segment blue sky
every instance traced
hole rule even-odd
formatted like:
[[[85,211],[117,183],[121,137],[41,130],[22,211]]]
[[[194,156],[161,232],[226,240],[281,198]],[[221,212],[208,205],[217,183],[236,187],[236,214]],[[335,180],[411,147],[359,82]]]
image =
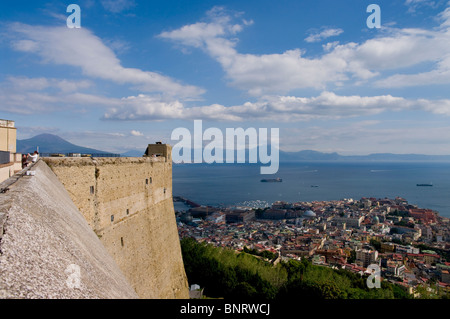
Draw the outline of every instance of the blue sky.
[[[382,152],[401,153],[450,154],[450,2],[437,0],[366,1],[362,0],[324,1],[189,1],[85,0],[81,1],[6,1],[0,2],[0,117],[16,121],[19,140],[43,133],[53,133],[79,145],[115,152],[145,148],[147,144],[160,140],[172,144],[171,133],[177,127],[193,128],[194,120],[203,120],[203,128],[280,128],[280,149],[290,151],[307,149],[344,154],[365,154]],[[66,7],[73,2],[81,7],[81,29],[68,29]],[[368,28],[366,7],[374,2],[381,8],[381,28]]]

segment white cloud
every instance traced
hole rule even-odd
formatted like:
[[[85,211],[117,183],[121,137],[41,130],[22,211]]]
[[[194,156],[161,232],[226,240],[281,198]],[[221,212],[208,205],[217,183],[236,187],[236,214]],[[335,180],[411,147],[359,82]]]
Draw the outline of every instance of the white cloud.
[[[338,29],[328,28],[330,29],[325,29],[320,32],[311,34],[306,38],[305,39],[306,42],[311,42],[309,43],[315,42],[319,42],[329,37],[337,36],[344,32],[342,29],[336,28]]]
[[[128,42],[123,40],[117,39],[105,39],[104,41],[106,46],[107,46],[110,48],[119,55],[125,53],[130,50],[131,46],[132,45]]]
[[[34,52],[37,50],[39,46],[37,42],[36,41],[28,40],[16,40],[18,41],[13,41],[12,44],[13,48],[18,51],[29,52]]]
[[[108,109],[104,116],[105,119],[112,120],[156,120],[179,119],[192,119],[201,118],[219,120],[240,120],[240,117],[229,113],[226,107],[217,104],[206,106],[186,108],[183,103],[177,100],[166,100],[158,96],[150,96],[141,94],[137,96],[131,96],[126,98],[122,98],[117,106]]]
[[[436,8],[438,4],[436,1],[426,0],[406,0],[405,3],[406,6],[408,6],[408,11],[409,13],[413,13],[417,11],[417,9],[421,8],[422,7],[427,7]]]
[[[185,46],[189,46],[202,49],[221,65],[232,86],[245,91],[254,96],[260,96],[266,94],[285,94],[297,89],[310,88],[325,90],[340,83],[356,85],[376,79],[376,86],[409,86],[421,84],[423,79],[433,78],[433,83],[448,83],[449,79],[447,59],[450,55],[450,7],[439,15],[441,23],[435,30],[407,29],[384,27],[379,36],[360,43],[353,42],[341,44],[335,42],[323,46],[324,54],[311,58],[306,56],[306,52],[299,47],[281,53],[265,54],[242,54],[237,51],[235,33],[241,31],[246,24],[241,22],[238,29],[232,21],[232,17],[223,11],[219,18],[208,16],[210,20],[187,25],[175,30],[162,32],[159,36]],[[435,69],[421,76],[411,72],[398,78],[394,71],[414,67],[425,63],[435,64]],[[337,29],[330,29],[309,38],[310,41],[318,40],[330,35],[337,35],[343,30]],[[393,74],[392,78],[383,79],[383,74],[386,70]]]
[[[227,39],[226,37],[232,35],[231,25],[228,19],[222,19],[208,23],[203,22],[185,26],[173,31],[160,33],[159,37],[179,42],[181,44],[204,49],[221,64],[233,86],[247,91],[252,95],[256,96],[269,93],[286,93],[294,89],[304,87],[324,88],[326,82],[346,79],[334,69],[342,67],[341,63],[332,58],[318,59],[307,59],[302,57],[303,51],[299,49],[290,50],[280,54],[267,54],[263,55],[245,54],[239,54],[234,48],[236,43],[234,39]]]
[[[166,102],[159,97],[147,96],[142,94],[137,96],[132,96],[120,99],[120,104],[115,107],[109,109],[105,115],[105,119],[130,120],[147,120],[151,119],[155,120],[177,118],[181,117],[183,107],[181,102],[177,101],[172,101]]]
[[[130,132],[132,136],[140,137],[145,135],[142,133],[142,132],[134,130],[133,130]]]
[[[177,30],[169,32],[162,32],[159,37],[181,42],[182,44],[191,46],[196,47],[201,47],[206,39],[213,39],[218,36],[225,35],[225,30],[223,25],[200,22],[191,25],[187,25]]]
[[[67,65],[80,68],[84,75],[94,78],[98,78],[115,82],[115,83],[132,85],[143,92],[154,92],[182,98],[196,98],[204,93],[203,89],[193,86],[181,84],[171,78],[155,72],[123,67],[113,51],[104,44],[101,39],[85,28],[77,29],[71,29],[64,27],[53,27],[33,26],[17,23],[9,25],[11,31],[16,37],[11,46],[16,50],[38,54],[42,58],[44,63],[53,63],[59,65]]]
[[[348,78],[343,72],[348,63],[341,58],[337,59],[330,55],[315,59],[310,59],[303,57],[305,52],[300,49],[287,50],[283,53],[258,55],[252,54],[240,54],[235,49],[236,42],[234,34],[248,24],[241,22],[241,28],[232,27],[237,24],[231,22],[232,18],[219,8],[215,12],[221,12],[220,18],[209,15],[210,21],[197,23],[184,26],[176,30],[163,32],[159,36],[176,42],[186,46],[191,46],[205,50],[209,55],[220,63],[232,85],[240,89],[246,90],[250,95],[257,96],[274,93],[283,94],[295,89],[309,87],[320,89],[324,89],[329,82],[342,81]]]
[[[186,107],[181,101],[165,101],[158,97],[154,96],[141,95],[124,98],[114,107],[108,109],[103,118],[110,120],[152,120],[175,119],[193,120],[197,119],[223,121],[267,121],[292,122],[320,120],[331,120],[374,115],[390,111],[423,111],[450,116],[450,100],[407,99],[390,95],[376,96],[339,96],[332,92],[325,91],[318,96],[309,98],[290,96],[266,96],[255,102],[246,102],[241,105],[227,106],[216,104],[192,107]]]
[[[108,106],[110,107],[116,105],[118,100],[96,95],[80,92],[81,90],[92,88],[93,82],[86,80],[81,80],[77,81],[73,80],[40,77],[38,78],[31,78],[22,76],[20,77],[8,77],[5,82],[0,83],[0,110],[21,114],[47,113],[60,110],[76,109],[76,106],[91,106],[89,107]]]
[[[290,122],[348,118],[362,116],[367,116],[389,111],[419,110],[441,115],[450,116],[450,100],[446,99],[435,100],[423,99],[407,99],[390,95],[372,96],[345,96],[324,90],[320,95],[311,97],[302,97],[278,95],[268,95],[258,98],[256,102],[249,101],[239,105],[227,106],[216,104],[187,107],[182,101],[158,95],[150,95],[142,94],[121,98],[111,98],[82,91],[91,87],[90,81],[71,81],[63,79],[43,78],[11,77],[7,81],[1,84],[0,89],[1,109],[10,112],[26,114],[43,113],[59,110],[79,111],[79,107],[105,110],[104,120],[148,121],[178,119],[191,120],[198,119],[239,122],[246,121],[271,121]],[[134,131],[130,133],[138,137],[139,131]]]
[[[61,91],[66,92],[71,92],[76,91],[80,89],[85,89],[93,86],[93,82],[86,80],[82,80],[78,81],[62,79],[48,78],[41,77],[39,78],[32,78],[21,76],[19,77],[8,77],[8,81],[16,90],[31,91],[39,91],[44,90],[50,88],[55,88]]]

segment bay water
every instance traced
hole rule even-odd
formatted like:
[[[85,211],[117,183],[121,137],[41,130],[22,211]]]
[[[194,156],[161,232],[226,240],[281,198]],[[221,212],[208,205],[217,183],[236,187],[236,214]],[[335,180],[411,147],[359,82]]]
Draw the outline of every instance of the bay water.
[[[275,175],[260,175],[260,165],[252,164],[173,164],[173,195],[184,197],[202,205],[225,206],[244,205],[254,207],[265,207],[278,200],[287,202],[335,200],[346,198],[359,199],[363,197],[388,198],[403,197],[411,204],[417,205],[421,208],[428,208],[437,211],[441,216],[450,217],[450,163],[446,162],[300,162],[280,163],[279,170]],[[281,178],[282,182],[266,183],[260,179]],[[432,187],[416,185],[424,183],[432,183]]]

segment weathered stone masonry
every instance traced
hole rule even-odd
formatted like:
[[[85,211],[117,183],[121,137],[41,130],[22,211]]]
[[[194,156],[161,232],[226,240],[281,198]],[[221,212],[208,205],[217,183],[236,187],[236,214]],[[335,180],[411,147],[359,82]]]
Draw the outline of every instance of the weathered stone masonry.
[[[150,151],[157,151],[163,156],[135,158],[44,158],[45,161],[65,187],[74,203],[84,216],[87,222],[116,262],[140,298],[189,298],[188,285],[183,263],[173,207],[172,192],[172,163],[170,145],[149,145]]]

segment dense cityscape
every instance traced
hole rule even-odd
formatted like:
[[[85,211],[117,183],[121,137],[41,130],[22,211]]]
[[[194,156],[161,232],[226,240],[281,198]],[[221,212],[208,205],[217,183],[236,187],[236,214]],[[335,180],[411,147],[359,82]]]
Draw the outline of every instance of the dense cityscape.
[[[243,251],[256,253],[271,252],[266,260],[274,264],[291,259],[308,259],[312,264],[337,269],[344,269],[362,276],[370,273],[369,265],[377,265],[381,271],[381,278],[402,288],[411,296],[419,298],[424,290],[430,293],[446,292],[450,291],[450,263],[449,254],[450,230],[449,219],[439,216],[438,212],[412,205],[404,198],[387,199],[363,198],[359,200],[347,199],[332,201],[322,201],[289,203],[278,201],[266,208],[237,207],[225,208],[202,206],[179,197],[174,197],[174,201],[183,201],[192,207],[184,211],[177,211],[178,230],[181,239],[189,237],[199,242],[205,242],[218,247],[226,247],[239,252]]]

